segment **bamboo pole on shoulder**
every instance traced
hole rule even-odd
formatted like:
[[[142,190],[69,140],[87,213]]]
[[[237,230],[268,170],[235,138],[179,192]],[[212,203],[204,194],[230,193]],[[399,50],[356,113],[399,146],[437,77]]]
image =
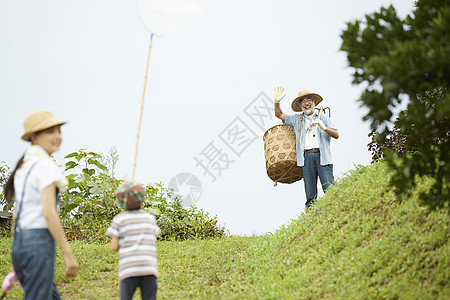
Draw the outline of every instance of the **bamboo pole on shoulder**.
[[[135,174],[136,166],[138,151],[139,144],[140,132],[142,120],[144,104],[145,95],[146,93],[146,89],[148,74],[149,64],[151,52],[153,36],[153,32],[150,37],[149,49],[148,52],[146,66],[144,83],[142,96],[140,113],[137,132],[136,143],[134,159],[131,179],[134,180]]]
[[[322,115],[323,109],[323,107],[320,107],[318,117],[319,121],[321,116]],[[315,137],[317,132],[317,127],[318,127],[317,123],[314,129],[313,136],[314,137]]]

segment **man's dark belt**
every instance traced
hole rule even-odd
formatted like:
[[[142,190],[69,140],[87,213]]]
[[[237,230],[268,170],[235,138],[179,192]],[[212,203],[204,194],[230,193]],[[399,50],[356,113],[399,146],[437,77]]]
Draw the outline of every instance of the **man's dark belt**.
[[[314,148],[306,150],[305,149],[304,153],[314,153],[319,152],[319,148]]]

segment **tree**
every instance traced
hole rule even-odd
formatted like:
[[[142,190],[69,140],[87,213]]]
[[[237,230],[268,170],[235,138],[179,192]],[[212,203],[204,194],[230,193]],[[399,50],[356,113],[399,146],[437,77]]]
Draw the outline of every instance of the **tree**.
[[[391,182],[399,193],[407,193],[419,178],[426,176],[434,177],[434,183],[430,191],[421,194],[421,199],[432,208],[449,207],[450,185],[449,181],[450,167],[450,130],[450,96],[448,91],[450,78],[450,0],[420,0],[415,2],[415,11],[404,19],[398,17],[393,6],[382,8],[377,12],[366,16],[365,21],[356,21],[347,23],[347,27],[343,32],[341,50],[347,52],[347,57],[350,67],[354,68],[353,84],[367,84],[359,100],[368,111],[363,120],[370,120],[372,130],[379,131],[378,140],[380,144],[384,142],[394,120],[398,117],[395,126],[400,129],[399,134],[406,136],[405,147],[406,153],[400,156],[394,151],[385,151],[384,156],[394,173]],[[406,108],[397,115],[395,112],[407,102]]]

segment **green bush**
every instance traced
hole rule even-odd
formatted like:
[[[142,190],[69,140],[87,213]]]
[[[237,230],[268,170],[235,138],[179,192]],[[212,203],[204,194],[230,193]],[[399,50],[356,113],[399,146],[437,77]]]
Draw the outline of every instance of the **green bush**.
[[[0,187],[1,191],[0,196],[0,206],[2,206],[2,211],[7,211],[11,210],[12,206],[12,204],[7,204],[4,193],[3,188],[3,187],[10,175],[10,169],[7,165],[6,162],[2,161],[1,163],[0,161]]]
[[[67,155],[66,171],[78,171],[67,176],[69,183],[68,189],[61,195],[60,208],[61,206],[60,216],[69,239],[102,242],[110,240],[105,233],[115,215],[123,211],[118,205],[114,192],[122,181],[114,178],[114,167],[118,157],[114,150],[106,157],[102,155],[82,149]],[[182,206],[180,197],[175,195],[173,191],[159,183],[146,185],[146,200],[141,208],[155,215],[161,230],[161,239],[168,240],[181,240],[199,238],[207,238],[224,236],[226,232],[225,228],[218,225],[217,217],[211,218],[206,212],[193,206],[186,208]]]
[[[107,158],[97,153],[88,151],[85,149],[81,149],[66,156],[65,171],[71,171],[72,173],[66,176],[69,182],[67,189],[60,194],[59,201],[61,222],[64,227],[69,240],[78,240],[104,242],[108,240],[104,234],[110,223],[113,217],[121,211],[115,200],[114,192],[120,182],[109,173],[105,162],[114,157],[114,152],[111,152]]]
[[[114,168],[119,158],[115,149],[111,150],[107,156],[82,149],[65,156],[65,172],[70,172],[66,177],[69,182],[67,189],[59,193],[59,213],[63,227],[69,240],[78,240],[90,242],[106,242],[110,240],[105,233],[115,215],[123,211],[115,197],[115,191],[119,185],[123,181],[115,178]],[[216,217],[210,217],[208,213],[194,206],[183,208],[181,199],[170,189],[159,183],[146,185],[146,200],[141,208],[154,215],[161,230],[160,240],[184,240],[188,239],[221,237],[227,235],[224,227],[219,225]],[[3,161],[0,165],[0,180],[2,184],[9,176],[9,168]],[[7,211],[12,211],[12,204],[8,206],[4,206]],[[2,232],[8,234],[10,230],[7,226]],[[6,205],[2,192],[1,204]]]
[[[173,190],[169,189],[158,183],[155,186],[147,185],[147,199],[150,199],[143,206],[144,209],[148,210],[156,216],[157,222],[161,230],[161,234],[160,238],[164,240],[181,240],[203,238],[221,237],[226,235],[226,231],[224,227],[219,225],[216,217],[211,218],[208,213],[201,209],[198,209],[195,205],[185,208],[182,204],[182,200],[179,196],[174,194]]]

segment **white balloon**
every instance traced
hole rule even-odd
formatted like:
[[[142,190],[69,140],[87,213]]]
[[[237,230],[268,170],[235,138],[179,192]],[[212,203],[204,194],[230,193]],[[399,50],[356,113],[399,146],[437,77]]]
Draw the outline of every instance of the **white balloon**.
[[[200,20],[203,16],[204,12],[204,8],[200,4],[181,0],[137,0],[137,8],[138,14],[144,25],[150,32],[157,36],[162,36],[175,31],[183,25],[192,21]]]

